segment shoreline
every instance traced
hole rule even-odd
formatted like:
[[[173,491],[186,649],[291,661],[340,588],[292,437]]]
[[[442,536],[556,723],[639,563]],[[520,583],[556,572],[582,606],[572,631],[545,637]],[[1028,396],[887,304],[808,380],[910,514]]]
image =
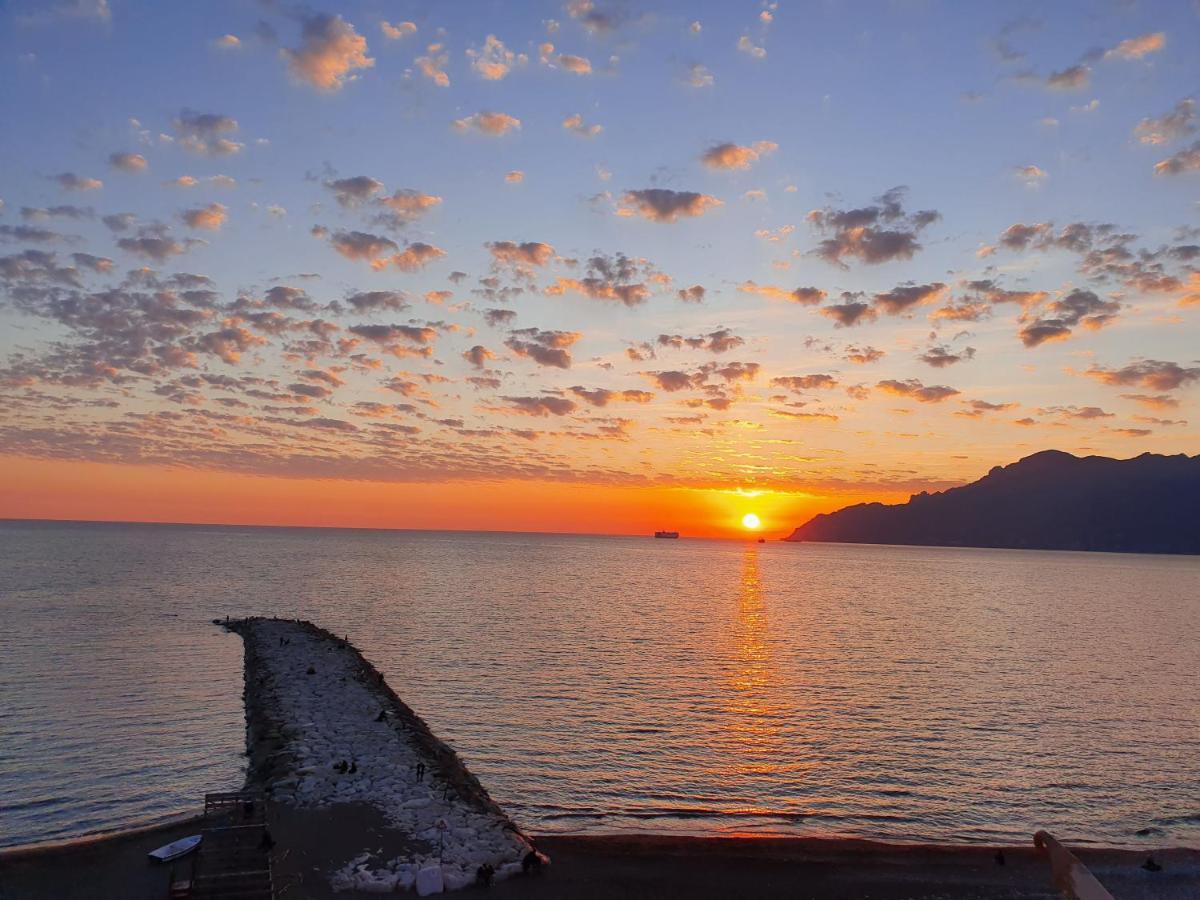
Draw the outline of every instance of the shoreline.
[[[830,833],[781,833],[762,832],[720,833],[679,831],[592,831],[580,832],[558,831],[540,832],[522,825],[519,830],[539,843],[547,841],[564,841],[603,844],[674,844],[773,843],[802,845],[889,848],[898,850],[929,849],[946,852],[992,852],[1025,849],[1026,843],[996,841],[931,841],[900,836],[876,836]],[[166,833],[188,825],[199,826],[203,819],[202,812],[183,813],[108,830],[84,834],[59,840],[0,847],[0,863],[32,856],[83,849],[91,845],[120,841],[156,833]],[[1062,838],[1078,854],[1127,854],[1144,859],[1146,855],[1196,854],[1200,860],[1200,846],[1166,845],[1124,846],[1090,842],[1081,838]],[[247,789],[260,786],[246,783]]]
[[[534,835],[537,845],[549,853],[555,863],[540,875],[507,880],[493,886],[490,893],[503,897],[658,897],[725,898],[739,894],[769,897],[796,896],[797,886],[806,885],[812,898],[872,897],[876,900],[932,896],[945,898],[1033,898],[1054,896],[1048,858],[1030,842],[1018,845],[914,844],[836,837],[684,836],[626,833],[601,835]],[[194,819],[61,844],[9,849],[0,853],[0,889],[7,900],[52,896],[65,900],[88,897],[161,898],[169,867],[149,865],[144,855],[148,850],[194,831]],[[1141,868],[1147,852],[1072,845],[1071,850],[1119,900],[1182,900],[1200,891],[1200,849],[1178,848],[1152,851],[1163,871],[1151,873]],[[324,880],[303,883],[299,896],[325,898],[367,896],[356,890],[334,892]],[[996,853],[1003,852],[1006,865],[997,865]]]

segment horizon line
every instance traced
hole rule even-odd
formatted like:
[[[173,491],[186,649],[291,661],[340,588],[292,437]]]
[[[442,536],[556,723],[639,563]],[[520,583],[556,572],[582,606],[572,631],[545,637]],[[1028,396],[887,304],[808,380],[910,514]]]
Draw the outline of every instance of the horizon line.
[[[44,524],[158,526],[192,528],[200,527],[308,530],[471,534],[529,535],[599,537],[653,537],[653,532],[632,532],[626,533],[558,531],[535,531],[477,528],[410,528],[394,526],[317,525],[221,522],[197,522],[119,519],[76,519],[0,516],[0,525],[37,523]],[[681,531],[679,539],[700,540],[733,541],[756,540],[760,537],[770,541],[782,541],[782,538],[771,538],[759,532],[751,532],[741,536],[717,536],[689,535]]]

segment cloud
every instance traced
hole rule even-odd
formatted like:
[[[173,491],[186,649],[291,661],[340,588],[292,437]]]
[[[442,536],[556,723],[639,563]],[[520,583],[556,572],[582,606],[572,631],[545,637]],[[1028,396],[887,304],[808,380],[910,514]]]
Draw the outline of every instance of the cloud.
[[[437,86],[445,88],[450,86],[450,79],[444,68],[449,63],[449,54],[445,52],[442,44],[434,43],[427,46],[427,55],[416,58],[414,62],[420,72]]]
[[[594,299],[620,302],[629,307],[640,305],[649,299],[651,292],[648,282],[665,283],[666,278],[653,267],[647,259],[629,257],[621,252],[611,256],[597,255],[589,258],[584,278],[559,278],[544,290],[547,295],[560,296],[570,291]]]
[[[883,392],[916,400],[923,403],[938,403],[950,397],[958,395],[959,391],[947,386],[927,386],[917,379],[909,379],[902,381],[889,379],[878,382],[876,387]]]
[[[1165,44],[1165,34],[1160,32],[1146,34],[1125,40],[1103,53],[1103,59],[1114,59],[1133,60],[1140,59],[1151,53],[1159,51]]]
[[[739,51],[745,53],[755,59],[763,59],[767,56],[767,52],[765,48],[754,44],[748,35],[742,35],[737,42],[736,47]]]
[[[577,404],[566,398],[549,395],[536,397],[528,396],[506,396],[502,398],[513,410],[523,414],[540,417],[557,416],[563,416],[572,412],[577,408]]]
[[[215,202],[202,207],[193,208],[180,213],[181,218],[190,228],[215,231],[219,230],[227,216],[227,208],[222,204]]]
[[[841,298],[842,302],[825,306],[818,310],[821,314],[833,320],[836,327],[850,327],[876,320],[878,313],[869,303],[855,298],[859,295],[843,293]]]
[[[577,113],[565,118],[562,122],[562,127],[567,130],[578,135],[591,138],[599,135],[603,131],[603,127],[598,124],[586,125],[581,115]]]
[[[127,172],[140,172],[146,170],[148,166],[147,160],[141,154],[121,152],[117,152],[110,155],[109,160],[110,166],[116,169]]]
[[[1149,145],[1162,145],[1187,136],[1195,132],[1197,128],[1196,101],[1192,98],[1185,98],[1177,103],[1171,112],[1157,118],[1143,118],[1134,129],[1134,135],[1141,143]]]
[[[475,368],[481,369],[487,366],[488,361],[496,358],[495,354],[482,345],[476,345],[463,352],[462,357]]]
[[[677,289],[677,295],[680,300],[687,302],[700,303],[704,301],[706,294],[706,289],[701,285],[697,284],[690,287]]]
[[[430,326],[391,324],[364,324],[350,326],[347,330],[351,333],[390,349],[401,341],[420,346],[428,345],[437,338],[437,330]]]
[[[42,243],[48,243],[59,242],[68,240],[65,236],[49,230],[23,225],[18,226],[0,225],[0,238],[11,240],[15,242]]]
[[[408,21],[403,21],[392,24],[385,20],[381,20],[380,25],[381,31],[385,37],[390,40],[399,40],[416,33],[418,29],[415,23]]]
[[[845,352],[844,358],[853,363],[863,365],[875,362],[887,355],[884,351],[870,346],[847,346]]]
[[[242,45],[241,40],[234,34],[228,33],[212,41],[212,46],[217,49],[222,50],[234,50],[239,49]]]
[[[1052,301],[1043,307],[1038,317],[1024,325],[1019,334],[1024,346],[1032,348],[1048,342],[1067,339],[1078,325],[1095,331],[1108,324],[1115,318],[1121,307],[1118,301],[1103,301],[1092,291],[1075,289],[1059,300]]]
[[[1047,173],[1038,166],[1030,164],[1022,166],[1015,167],[1013,171],[1015,177],[1028,186],[1033,187],[1037,187],[1049,177]]]
[[[917,358],[923,362],[936,368],[944,368],[956,363],[974,358],[976,351],[971,347],[966,347],[957,353],[951,351],[946,345],[937,345],[929,349]]]
[[[533,359],[538,365],[565,369],[570,368],[572,359],[568,349],[581,338],[582,334],[577,332],[549,331],[533,328],[513,330],[509,339],[505,340],[505,345],[519,356]]]
[[[677,334],[659,334],[656,339],[657,346],[678,349],[684,348],[705,351],[717,354],[721,354],[745,345],[745,341],[742,337],[735,335],[729,328],[722,328],[709,333],[693,337],[687,337]]]
[[[516,63],[517,59],[516,55],[505,46],[503,42],[494,35],[488,34],[482,48],[468,48],[465,53],[471,61],[471,67],[485,80],[500,80],[508,75]]]
[[[524,173],[519,170],[512,170],[505,175],[505,182],[511,184],[518,184],[524,181]]]
[[[453,125],[460,131],[468,131],[473,130],[491,136],[501,136],[511,131],[521,129],[521,121],[513,116],[498,112],[482,111],[467,117],[456,120]]]
[[[580,386],[572,386],[570,391],[592,406],[605,407],[612,402],[620,401],[645,404],[653,399],[654,395],[650,392],[630,389],[617,391],[605,389],[598,389],[590,390]]]
[[[1179,400],[1167,394],[1148,395],[1147,394],[1120,394],[1121,397],[1141,404],[1153,409],[1173,409],[1179,407]]]
[[[117,241],[117,246],[124,251],[149,258],[159,262],[164,262],[174,256],[182,254],[192,247],[202,242],[190,239],[182,242],[174,240],[164,225],[149,225],[140,229],[136,237],[122,238]]]
[[[804,305],[818,305],[828,296],[824,290],[814,287],[798,287],[790,290],[770,285],[759,285],[751,279],[738,284],[738,290],[743,293],[753,294],[767,297],[772,299],[788,301]]]
[[[354,27],[339,15],[316,14],[302,21],[302,45],[295,49],[284,48],[279,51],[292,77],[321,91],[331,92],[340,90],[346,83],[357,78],[356,70],[374,67],[375,60],[367,56],[367,40],[355,32]]]
[[[1170,157],[1159,162],[1154,166],[1155,175],[1176,175],[1188,172],[1200,171],[1200,141],[1196,141],[1186,148],[1179,151]]]
[[[623,206],[618,209],[618,214],[628,216],[639,214],[645,218],[662,223],[672,223],[683,217],[693,217],[702,215],[710,209],[723,205],[721,201],[711,196],[695,192],[654,188],[628,191],[623,196]]]
[[[768,141],[759,141],[749,146],[743,146],[732,143],[723,143],[715,145],[702,154],[701,161],[709,168],[721,170],[744,170],[749,168],[762,157],[778,149],[778,144]]]
[[[697,63],[690,66],[688,70],[688,74],[685,83],[691,87],[699,89],[711,87],[715,84],[715,77],[711,71],[705,66]]]
[[[647,373],[650,378],[663,390],[669,392],[675,392],[693,387],[692,377],[685,372],[673,370]]]
[[[338,203],[345,208],[353,208],[369,200],[384,189],[383,183],[369,176],[361,175],[336,180],[326,181],[325,186],[333,192]]]
[[[67,218],[75,220],[90,219],[94,218],[94,210],[90,207],[83,207],[67,204],[45,208],[41,207],[21,207],[20,212],[22,218],[26,220],[35,220],[40,221],[53,218]]]
[[[849,267],[843,262],[847,258],[855,258],[869,264],[879,264],[895,260],[912,258],[922,247],[917,238],[921,230],[941,218],[940,214],[932,209],[907,214],[902,206],[906,188],[896,187],[878,197],[873,205],[843,210],[828,207],[810,212],[806,218],[817,230],[832,235],[820,243],[813,254],[844,269]]]
[[[554,248],[546,243],[530,241],[523,242],[503,241],[496,241],[485,244],[497,264],[511,266],[516,268],[543,267],[554,258]]]
[[[1090,68],[1082,64],[1077,64],[1065,69],[1051,73],[1046,79],[1046,86],[1052,90],[1067,91],[1079,90],[1088,86],[1090,82]]]
[[[915,306],[936,302],[945,294],[947,287],[944,283],[937,282],[928,284],[910,284],[899,286],[887,292],[875,294],[873,298],[875,307],[890,315],[900,315]]]
[[[374,202],[381,210],[375,221],[379,224],[398,229],[418,219],[430,210],[443,202],[441,197],[409,189],[399,189],[389,195],[376,198]]]
[[[185,108],[173,122],[173,128],[178,139],[178,143],[188,151],[205,156],[222,156],[239,152],[244,148],[244,144],[232,140],[229,136],[237,132],[239,127],[237,120],[225,115],[210,113],[199,113]]]
[[[241,355],[254,347],[266,344],[266,339],[254,334],[242,327],[230,326],[216,331],[200,335],[195,342],[195,346],[199,349],[217,356],[230,365],[240,362]]]
[[[379,310],[401,311],[409,307],[407,299],[403,293],[396,291],[369,291],[356,293],[346,297],[345,302],[354,310],[361,313]]]
[[[577,21],[588,31],[594,35],[604,34],[615,29],[617,22],[616,14],[599,10],[593,0],[568,0],[564,7],[571,18]]]
[[[441,248],[422,242],[413,242],[402,251],[392,256],[390,260],[391,264],[402,271],[409,272],[416,272],[432,261],[445,256],[446,252]]]
[[[51,177],[62,189],[74,191],[84,191],[97,190],[103,187],[103,182],[97,179],[78,175],[71,172],[65,172]]]
[[[557,62],[560,67],[566,71],[579,75],[586,75],[592,73],[592,65],[589,59],[584,57],[567,54],[560,54],[557,58]]]
[[[1094,365],[1082,374],[1109,386],[1140,387],[1155,391],[1172,391],[1196,382],[1200,382],[1200,367],[1184,367],[1174,362],[1154,360],[1150,359],[1133,362],[1117,369],[1108,368]]]
[[[329,236],[329,240],[334,249],[347,259],[356,260],[374,261],[399,250],[398,244],[387,237],[359,231],[338,231]]]
[[[771,379],[771,385],[798,393],[804,391],[828,389],[837,388],[838,382],[834,376],[826,374],[814,374],[802,376],[779,376]]]
[[[515,310],[505,309],[486,309],[483,314],[487,324],[493,327],[500,327],[509,325],[516,318],[517,314]]]

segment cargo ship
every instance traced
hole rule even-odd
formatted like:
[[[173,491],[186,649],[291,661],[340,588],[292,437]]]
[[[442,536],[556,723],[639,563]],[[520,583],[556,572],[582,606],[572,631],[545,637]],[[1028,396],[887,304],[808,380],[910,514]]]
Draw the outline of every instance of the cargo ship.
[[[665,539],[678,539],[680,535],[678,531],[661,531],[661,530],[654,533],[654,538]]]

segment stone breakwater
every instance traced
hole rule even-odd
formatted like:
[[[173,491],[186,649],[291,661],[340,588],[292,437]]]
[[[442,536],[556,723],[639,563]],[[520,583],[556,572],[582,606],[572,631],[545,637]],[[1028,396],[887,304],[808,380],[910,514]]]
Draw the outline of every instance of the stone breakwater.
[[[498,880],[520,872],[533,861],[534,848],[445,743],[394,693],[377,670],[349,643],[306,621],[254,618],[218,622],[244,638],[249,785],[263,789],[275,803],[302,808],[318,808],[344,804],[368,804],[404,837],[385,854],[368,847],[328,876],[334,889],[384,892],[412,888],[423,894],[455,889],[493,877]]]

